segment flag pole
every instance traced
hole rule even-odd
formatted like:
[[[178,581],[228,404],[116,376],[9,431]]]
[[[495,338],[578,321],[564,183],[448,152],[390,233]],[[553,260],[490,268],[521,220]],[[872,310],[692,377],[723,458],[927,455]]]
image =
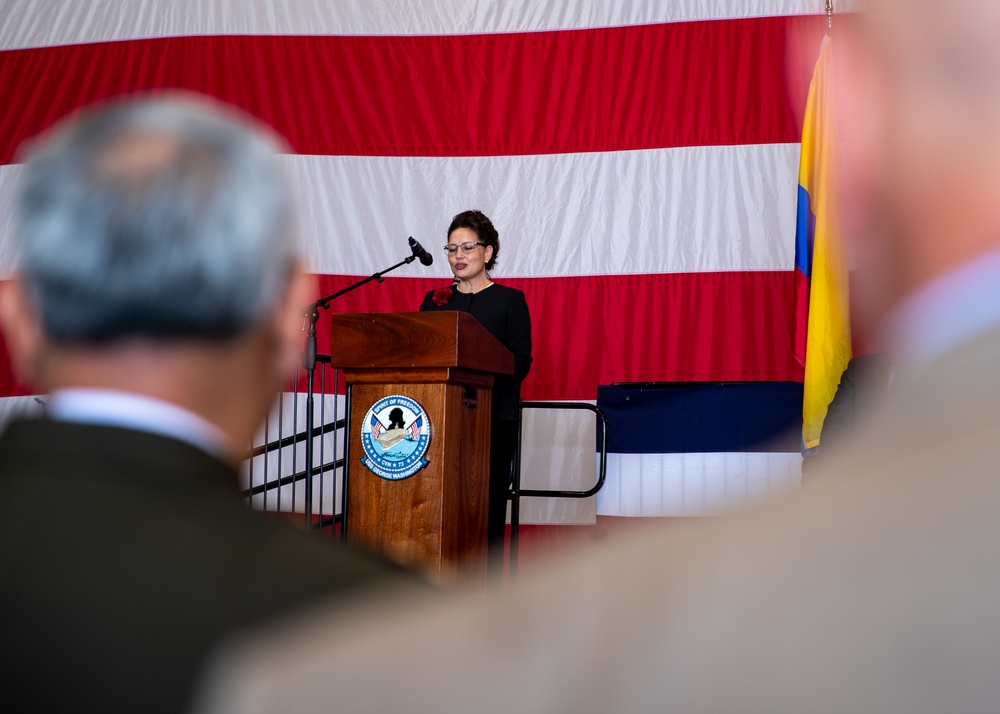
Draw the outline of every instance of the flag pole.
[[[832,35],[832,27],[833,15],[834,11],[833,0],[826,0],[825,6],[827,19],[827,35]]]

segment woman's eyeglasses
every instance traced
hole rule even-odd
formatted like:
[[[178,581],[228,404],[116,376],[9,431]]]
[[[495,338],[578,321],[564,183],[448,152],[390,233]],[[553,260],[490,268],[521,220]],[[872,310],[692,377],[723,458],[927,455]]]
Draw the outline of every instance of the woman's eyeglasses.
[[[451,256],[460,250],[464,254],[471,253],[478,246],[486,246],[486,244],[482,242],[471,242],[471,241],[456,245],[451,244],[444,246],[444,250]]]

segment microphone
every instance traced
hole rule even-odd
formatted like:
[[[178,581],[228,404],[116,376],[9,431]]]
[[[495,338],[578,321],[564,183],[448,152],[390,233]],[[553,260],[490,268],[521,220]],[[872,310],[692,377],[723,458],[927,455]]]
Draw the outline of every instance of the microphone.
[[[413,256],[419,259],[420,263],[425,266],[430,266],[433,262],[433,256],[424,249],[419,242],[410,236],[408,240]]]

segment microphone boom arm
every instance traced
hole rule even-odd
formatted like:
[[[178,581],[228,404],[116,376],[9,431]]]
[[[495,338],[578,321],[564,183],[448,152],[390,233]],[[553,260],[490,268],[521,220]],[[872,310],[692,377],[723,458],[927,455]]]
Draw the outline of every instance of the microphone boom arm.
[[[328,309],[331,301],[370,282],[375,281],[382,282],[384,275],[404,265],[412,263],[416,259],[416,255],[411,255],[394,265],[373,274],[334,293],[318,300],[307,307],[304,312],[306,317],[311,319],[314,314],[318,316],[319,308]]]
[[[320,308],[328,310],[331,301],[372,281],[382,282],[384,275],[404,265],[411,263],[416,259],[416,255],[411,255],[398,263],[381,271],[375,273],[311,304],[304,309],[304,317],[308,322],[307,333],[302,358],[302,364],[308,375],[311,393],[311,381],[315,369],[317,352],[316,337],[316,325],[318,321]]]
[[[314,428],[314,391],[315,369],[317,362],[317,336],[316,329],[320,309],[328,309],[331,301],[372,281],[383,282],[384,275],[398,268],[416,261],[419,255],[415,252],[396,264],[360,280],[334,293],[316,301],[305,308],[304,316],[308,323],[302,357],[302,367],[306,373],[307,383],[306,412],[306,434],[312,435]],[[311,443],[305,450],[305,472],[307,476],[305,486],[305,522],[309,525],[313,525],[313,449]],[[346,464],[345,467],[345,485],[342,495],[341,539],[346,539]]]
[[[411,235],[408,240],[411,247],[412,254],[395,265],[373,274],[337,292],[318,300],[306,308],[305,314],[308,319],[313,319],[313,315],[317,313],[319,308],[328,309],[330,302],[338,297],[375,280],[381,283],[384,275],[404,265],[411,263],[419,258],[423,265],[429,265],[434,261],[431,257]]]

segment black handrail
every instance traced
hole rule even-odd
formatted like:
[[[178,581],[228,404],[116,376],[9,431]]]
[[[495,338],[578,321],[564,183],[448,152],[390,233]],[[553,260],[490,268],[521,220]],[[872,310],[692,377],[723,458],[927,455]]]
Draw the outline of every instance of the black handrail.
[[[328,526],[332,526],[343,521],[343,514],[334,514],[336,515],[322,517],[312,525],[319,530]]]
[[[323,455],[324,441],[319,442],[319,465],[315,465],[311,457],[318,437],[337,432],[346,427],[346,418],[338,419],[335,404],[332,422],[325,422],[325,402],[321,408],[320,418],[323,424],[313,427],[311,419],[307,419],[306,429],[300,431],[294,426],[297,422],[297,408],[292,421],[294,433],[251,448],[244,452],[244,461],[250,461],[251,486],[241,492],[251,508],[253,497],[291,485],[293,500],[295,496],[295,485],[304,480],[306,505],[304,523],[322,527],[341,522],[342,516],[337,514],[332,521],[330,516],[322,517],[315,522],[312,516],[312,485],[315,476],[322,476],[343,466],[344,459],[337,459],[336,443],[333,449],[334,462],[326,462]],[[253,485],[253,458],[274,453],[278,453],[278,471],[280,475],[282,463],[281,454],[286,447],[294,447],[300,444],[307,444],[305,469],[297,470],[295,453],[292,454],[292,468],[295,473],[259,484]],[[313,354],[314,363],[330,365],[332,361],[329,354]],[[278,433],[281,434],[283,410],[278,411]],[[278,490],[277,511],[281,510],[281,491]],[[292,384],[297,383],[299,377],[298,368],[292,379]],[[299,393],[296,389],[292,395],[297,406]],[[325,395],[325,372],[322,372],[323,394]],[[263,476],[267,479],[268,468],[265,462]],[[323,495],[323,484],[321,480],[320,487],[320,500]],[[313,405],[307,404],[307,411],[312,413]],[[265,424],[265,439],[268,430]]]
[[[304,470],[297,473],[292,474],[251,487],[242,491],[243,498],[247,498],[265,493],[269,491],[307,479],[307,472]],[[339,460],[325,464],[319,464],[311,468],[313,478],[314,477],[330,471],[334,471],[344,465],[344,459]]]
[[[607,470],[607,418],[596,405],[582,402],[536,401],[521,401],[519,407],[519,424],[511,487],[508,495],[511,505],[510,572],[512,578],[516,575],[518,546],[520,503],[521,498],[529,497],[578,499],[592,497],[600,491],[605,482]],[[583,490],[537,489],[520,489],[521,472],[522,425],[521,412],[526,409],[567,410],[584,410],[592,412],[597,419],[600,459],[596,483],[591,488]],[[307,479],[307,470],[314,476],[333,471],[344,466],[348,458],[345,445],[345,454],[343,458],[245,489],[242,493],[246,499]],[[306,441],[308,434],[303,431],[248,450],[248,458],[263,455]],[[346,467],[343,472],[342,499],[342,513],[322,518],[312,525],[320,528],[341,523],[341,538],[346,536],[346,511],[347,473]],[[345,428],[347,419],[343,418],[314,428],[307,443],[311,444],[314,438]],[[346,396],[350,405],[350,388]]]
[[[516,576],[518,547],[520,499],[526,497],[575,498],[588,498],[597,494],[605,483],[607,468],[607,419],[601,410],[595,405],[584,402],[537,401],[527,401],[521,400],[519,407],[518,434],[511,488],[507,496],[511,503],[511,526],[509,572],[512,579]],[[593,412],[597,418],[599,429],[599,438],[600,460],[596,484],[588,490],[520,489],[521,467],[522,431],[523,418],[521,413],[525,409],[572,410],[585,410]]]
[[[292,446],[305,441],[308,435],[306,431],[302,431],[253,448],[248,451],[245,456],[245,460],[258,456],[277,451],[288,446]],[[313,428],[310,440],[336,430],[346,427],[346,419],[340,419],[340,420],[322,425]]]

